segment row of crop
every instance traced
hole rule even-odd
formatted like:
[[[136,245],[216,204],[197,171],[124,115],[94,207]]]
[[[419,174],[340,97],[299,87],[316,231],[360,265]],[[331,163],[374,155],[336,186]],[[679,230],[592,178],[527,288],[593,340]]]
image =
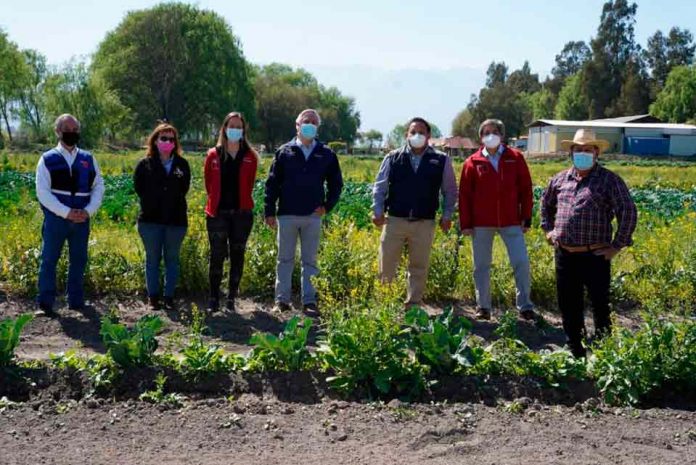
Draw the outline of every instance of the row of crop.
[[[648,316],[642,327],[634,333],[621,328],[592,347],[593,353],[587,361],[575,358],[566,350],[533,352],[516,337],[516,315],[511,313],[504,315],[496,332],[499,338],[489,344],[471,333],[471,322],[448,311],[432,318],[421,309],[413,307],[401,319],[393,309],[382,307],[378,310],[330,314],[318,340],[318,347],[312,352],[307,343],[313,320],[293,317],[279,336],[257,332],[249,341],[253,348],[247,355],[225,352],[220,347],[204,342],[202,317],[195,310],[189,342],[181,347],[179,353],[155,354],[162,322],[158,316],[144,316],[131,329],[108,317],[103,318],[100,332],[108,354],[84,358],[73,353],[51,355],[51,364],[56,368],[82,371],[88,374],[93,392],[108,392],[114,382],[127,371],[139,367],[159,367],[174,370],[192,382],[230,372],[318,371],[325,374],[328,384],[342,394],[365,398],[396,397],[417,399],[442,377],[462,375],[530,377],[549,387],[557,387],[569,381],[592,380],[609,404],[634,404],[651,400],[668,388],[670,395],[693,395],[696,384],[696,322],[692,320],[674,322]],[[19,341],[19,332],[31,317],[22,316],[0,322],[0,368],[15,364],[13,353]],[[159,397],[163,398],[164,380],[159,380]]]

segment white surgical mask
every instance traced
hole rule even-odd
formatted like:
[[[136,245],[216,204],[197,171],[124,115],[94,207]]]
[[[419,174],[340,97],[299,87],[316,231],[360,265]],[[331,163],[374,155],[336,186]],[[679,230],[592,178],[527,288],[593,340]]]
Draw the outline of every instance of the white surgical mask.
[[[408,141],[411,147],[418,149],[423,147],[425,145],[426,141],[426,136],[422,134],[418,133],[411,135],[408,136]]]
[[[490,149],[494,149],[498,147],[499,146],[501,142],[501,138],[499,135],[495,134],[488,134],[482,138],[482,140],[486,148]]]

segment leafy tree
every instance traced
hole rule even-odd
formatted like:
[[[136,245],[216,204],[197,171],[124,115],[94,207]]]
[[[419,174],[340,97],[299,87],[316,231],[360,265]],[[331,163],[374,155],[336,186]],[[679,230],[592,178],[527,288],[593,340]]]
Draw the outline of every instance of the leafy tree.
[[[693,37],[690,31],[674,27],[670,31],[667,37],[660,31],[657,31],[648,39],[646,48],[642,54],[648,66],[651,70],[651,76],[655,90],[659,91],[664,85],[668,75],[672,68],[683,65],[689,65],[693,63],[696,46],[693,41]]]
[[[487,74],[486,87],[492,88],[498,85],[503,85],[506,83],[508,76],[508,66],[503,62],[498,63],[492,62],[489,66],[487,70]]]
[[[48,72],[45,56],[34,50],[24,50],[23,53],[25,62],[28,68],[26,78],[18,94],[18,113],[22,124],[28,126],[35,140],[42,141],[45,139],[46,131],[46,124],[44,87]]]
[[[526,94],[524,98],[529,113],[528,120],[546,119],[553,118],[556,99],[554,95],[548,88],[545,87],[540,90],[531,94]]]
[[[142,132],[150,130],[158,119],[170,120],[185,135],[210,138],[226,114],[233,110],[241,111],[253,124],[255,116],[254,94],[250,77],[250,67],[242,53],[240,42],[234,35],[229,25],[218,14],[181,3],[163,3],[152,8],[128,13],[116,29],[109,33],[99,46],[94,58],[93,70],[133,113],[135,129]]]
[[[431,127],[431,137],[434,138],[439,138],[443,137],[442,131],[440,129],[437,125],[431,122],[429,122],[429,123]]]
[[[27,80],[28,72],[23,56],[16,44],[10,40],[5,32],[0,29],[0,71],[0,113],[0,119],[4,121],[8,139],[11,144],[12,140],[12,130],[10,124],[12,113],[20,93],[20,89]],[[0,130],[0,147],[3,143],[3,137]]]
[[[63,113],[71,113],[81,122],[81,146],[92,147],[97,145],[104,139],[114,139],[120,136],[130,136],[129,132],[132,122],[130,113],[126,107],[122,105],[115,92],[108,88],[100,76],[94,76],[90,74],[86,65],[80,62],[74,62],[66,65],[59,71],[48,76],[45,85],[46,113],[55,117]]]
[[[396,124],[387,136],[387,146],[392,149],[397,148],[405,144],[405,136],[407,129],[406,124],[405,123],[401,124]]]
[[[691,66],[678,66],[672,69],[667,78],[665,86],[657,96],[656,100],[650,107],[650,111],[654,116],[673,123],[681,123],[696,119],[696,66]]]
[[[556,119],[567,120],[585,120],[588,116],[588,103],[585,96],[582,91],[582,82],[581,73],[567,79],[565,84],[560,93],[558,99],[555,109],[555,115]]]
[[[555,56],[555,65],[551,72],[553,77],[558,78],[565,79],[578,73],[586,62],[591,58],[591,50],[584,41],[572,41],[565,44],[560,53]]]
[[[371,129],[361,134],[360,138],[364,141],[368,143],[368,149],[371,153],[375,145],[379,146],[383,139],[383,134],[379,131],[375,129]]]
[[[650,88],[648,78],[644,69],[638,61],[631,61],[628,65],[622,82],[620,94],[614,103],[611,113],[618,115],[634,115],[647,113],[650,102]]]
[[[322,124],[320,130],[320,136],[323,140],[330,141],[342,141],[346,143],[349,148],[357,136],[357,131],[360,125],[360,115],[355,106],[355,100],[351,97],[343,96],[337,88],[333,87],[326,89],[320,86],[320,104],[318,109],[322,119]]]
[[[538,74],[532,74],[530,67],[529,62],[525,61],[522,68],[511,73],[506,83],[516,93],[533,93],[538,91],[541,87],[538,76]]]
[[[476,130],[473,126],[473,118],[471,114],[468,109],[464,109],[457,114],[454,119],[452,123],[452,127],[451,132],[453,136],[468,137],[475,139],[477,138]]]

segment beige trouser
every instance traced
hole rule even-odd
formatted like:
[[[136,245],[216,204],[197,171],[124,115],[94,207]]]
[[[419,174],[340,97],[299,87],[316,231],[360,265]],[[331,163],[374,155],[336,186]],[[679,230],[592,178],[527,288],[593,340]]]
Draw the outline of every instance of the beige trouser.
[[[390,282],[394,280],[405,242],[407,245],[409,257],[407,303],[418,303],[422,302],[428,271],[431,250],[435,229],[435,220],[428,220],[408,221],[407,219],[396,217],[388,217],[381,236],[379,255],[379,268],[380,276],[383,282]]]

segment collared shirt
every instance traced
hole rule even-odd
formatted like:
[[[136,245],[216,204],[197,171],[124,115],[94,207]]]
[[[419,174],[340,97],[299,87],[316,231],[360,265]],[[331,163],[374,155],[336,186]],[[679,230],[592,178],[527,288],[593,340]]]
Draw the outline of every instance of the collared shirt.
[[[294,139],[296,144],[301,149],[304,155],[306,161],[308,159],[314,149],[316,145],[316,139],[312,139],[312,143],[308,146],[304,145],[299,138]]]
[[[425,150],[420,154],[416,154],[412,149],[412,148],[408,143],[406,146],[407,153],[409,154],[410,162],[414,172],[417,172],[419,166],[423,156],[425,154]],[[426,149],[427,151],[427,146]]]
[[[495,170],[498,171],[499,162],[502,155],[505,149],[504,144],[500,143],[495,153],[491,154],[489,153],[487,148],[484,146],[482,153],[490,162]]]
[[[37,165],[36,178],[36,190],[38,199],[42,206],[58,216],[66,218],[70,212],[70,208],[60,202],[57,198],[51,191],[51,178],[50,173],[45,165],[43,156],[41,156]],[[95,157],[93,157],[93,162],[95,171],[95,175],[89,204],[84,208],[91,218],[99,208],[102,202],[104,193],[104,185],[103,180],[99,166]],[[59,143],[56,149],[64,158],[72,173],[72,166],[77,155],[78,148],[76,146],[71,152]]]
[[[579,246],[608,243],[618,249],[632,244],[632,235],[637,223],[637,210],[635,204],[625,183],[618,175],[600,166],[596,165],[588,175],[582,179],[574,168],[561,172],[552,178],[542,197],[541,213],[542,217],[541,224],[542,229],[553,234],[554,239],[560,244],[572,246]],[[617,233],[612,237],[612,221],[616,217],[618,225]]]
[[[451,159],[450,157],[446,157],[441,188],[441,192],[443,199],[443,210],[442,219],[450,220],[455,209],[458,192],[455,175]],[[377,178],[373,186],[373,209],[374,215],[378,217],[383,215],[385,210],[384,208],[389,185],[390,161],[390,156],[386,156],[383,160],[378,173]],[[427,150],[435,150],[429,145],[419,158],[418,163]],[[409,148],[404,148],[409,154],[412,155]],[[413,167],[413,157],[411,156],[411,162]],[[414,170],[417,170],[417,164]]]

